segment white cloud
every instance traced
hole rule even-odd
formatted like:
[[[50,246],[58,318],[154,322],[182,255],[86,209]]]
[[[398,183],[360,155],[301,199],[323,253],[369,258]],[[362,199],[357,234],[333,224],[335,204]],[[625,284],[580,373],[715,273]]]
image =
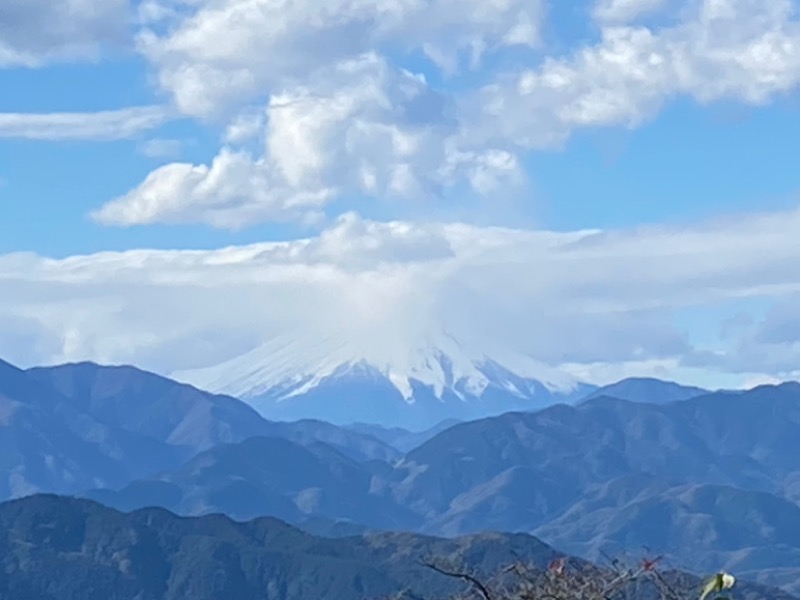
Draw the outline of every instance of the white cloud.
[[[279,2],[272,0],[207,0],[190,3],[190,14],[175,14],[175,1],[147,1],[148,12],[172,19],[173,26],[162,31],[157,28],[142,31],[138,39],[138,47],[157,69],[161,86],[173,95],[178,106],[187,114],[206,115],[226,106],[277,93],[289,82],[307,82],[332,65],[375,51],[423,52],[446,69],[454,69],[464,62],[464,52],[473,63],[484,53],[505,46],[536,46],[542,8],[537,0],[508,0],[488,2],[484,0],[329,0],[322,5],[314,0]]]
[[[0,138],[12,138],[38,140],[93,140],[104,141],[129,138],[142,131],[157,128],[171,118],[171,112],[163,106],[141,106],[106,111],[92,112],[22,113],[0,113]]]
[[[252,140],[262,134],[266,125],[266,121],[267,117],[266,110],[246,110],[234,118],[231,123],[227,126],[223,135],[223,141],[228,144],[240,144]]]
[[[13,348],[4,348],[7,358],[29,360],[33,344],[37,362],[91,359],[107,362],[132,362],[165,372],[210,364],[239,354],[278,333],[342,331],[355,335],[368,326],[372,342],[391,344],[394,337],[440,325],[457,335],[490,347],[499,344],[577,373],[613,374],[612,363],[636,372],[652,373],[655,368],[738,371],[709,357],[702,363],[687,332],[674,325],[674,311],[697,306],[713,306],[736,298],[761,297],[789,301],[800,289],[798,273],[800,210],[775,214],[755,215],[688,228],[655,228],[610,232],[554,233],[448,224],[364,221],[351,212],[315,238],[206,251],[136,251],[98,254],[54,260],[27,254],[0,256],[0,311],[15,328],[9,339],[36,340],[25,344],[25,356]],[[786,361],[761,361],[747,371],[772,376]]]
[[[672,4],[673,8],[676,4],[675,0],[599,0],[594,9],[594,17],[602,23],[609,24],[618,24],[629,23],[637,20],[638,18],[658,12]]]
[[[306,264],[334,264],[341,269],[351,271],[366,271],[385,264],[412,263],[425,263],[455,258],[454,252],[445,232],[441,226],[399,222],[383,223],[364,221],[355,213],[347,213],[339,218],[335,226],[322,232],[318,237],[301,246],[295,246],[295,258],[302,258]],[[264,256],[272,257],[275,253],[267,251]]]
[[[176,223],[206,222],[219,227],[235,229],[254,221],[267,220],[278,220],[302,214],[307,217],[327,199],[325,190],[296,193],[288,193],[286,189],[276,184],[270,166],[253,158],[246,153],[223,149],[210,166],[204,165],[197,166],[187,163],[173,163],[163,166],[152,172],[140,186],[128,194],[110,202],[91,215],[97,222],[112,225],[146,224],[155,222]]]
[[[800,84],[800,27],[792,0],[704,0],[664,3],[653,0],[603,0],[594,6],[600,29],[599,41],[538,62],[514,53],[505,55],[506,72],[483,71],[466,54],[484,55],[516,44],[528,48],[536,46],[542,10],[538,2],[461,0],[456,10],[450,2],[410,0],[388,4],[374,0],[328,2],[324,10],[307,1],[281,4],[264,0],[198,0],[191,3],[149,2],[162,8],[170,26],[156,25],[141,34],[138,45],[181,110],[190,115],[224,118],[223,148],[211,165],[166,165],[95,213],[100,222],[117,225],[200,222],[220,227],[243,227],[260,221],[317,218],[332,201],[366,197],[386,201],[426,198],[429,202],[457,188],[475,196],[522,195],[525,153],[559,148],[576,129],[603,126],[635,126],[652,117],[673,98],[686,95],[704,104],[727,98],[760,105]],[[423,76],[403,70],[397,59],[422,52],[435,59],[446,82],[433,87]],[[448,68],[478,68],[457,93],[446,83]],[[641,17],[670,8],[672,17],[659,25],[641,25]]]
[[[77,60],[95,60],[99,58],[103,47],[120,47],[128,43],[129,0],[4,0],[0,5],[0,68],[15,67],[39,67],[51,62],[65,62]]]
[[[229,142],[209,165],[169,164],[151,173],[141,185],[97,210],[95,218],[105,224],[126,225],[160,222],[203,222],[219,227],[238,228],[256,221],[314,218],[329,201],[353,193],[399,200],[434,194],[442,187],[465,178],[479,193],[487,193],[522,176],[515,156],[499,149],[463,150],[458,147],[457,124],[450,118],[448,100],[430,88],[423,79],[394,68],[376,54],[366,54],[355,59],[338,64],[313,82],[273,96],[264,113],[250,112],[235,120],[224,135]],[[264,141],[254,150],[244,150],[235,145],[252,139],[257,131]]]
[[[800,82],[800,22],[796,18],[796,4],[790,0],[759,1],[755,0],[703,0],[688,4],[677,24],[653,28],[634,24],[601,26],[601,42],[580,49],[565,57],[548,57],[541,66],[502,76],[475,96],[464,101],[462,112],[476,143],[513,143],[521,148],[541,150],[559,146],[578,128],[604,126],[635,126],[656,114],[665,103],[679,96],[688,96],[703,104],[729,98],[752,104],[763,104],[775,96],[793,90]],[[642,8],[645,2],[610,4],[604,6]]]

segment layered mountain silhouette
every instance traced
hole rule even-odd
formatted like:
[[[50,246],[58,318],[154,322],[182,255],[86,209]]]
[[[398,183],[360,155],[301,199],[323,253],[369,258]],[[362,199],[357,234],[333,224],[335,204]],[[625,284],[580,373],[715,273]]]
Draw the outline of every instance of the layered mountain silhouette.
[[[649,546],[688,568],[735,568],[755,578],[797,589],[800,542],[800,515],[796,503],[800,455],[796,450],[800,432],[800,384],[759,387],[745,393],[716,393],[667,404],[646,404],[606,397],[592,399],[579,406],[558,405],[535,413],[515,413],[449,426],[393,463],[348,460],[323,445],[281,444],[278,459],[263,459],[276,442],[266,439],[211,449],[180,469],[117,491],[92,492],[92,497],[127,509],[156,503],[186,514],[221,511],[240,518],[273,513],[299,525],[321,518],[326,523],[359,523],[370,528],[404,528],[437,535],[456,535],[491,530],[533,533],[584,556],[599,557],[600,553]],[[290,475],[300,471],[314,473],[307,481]]]
[[[758,387],[746,392],[703,392],[645,380],[622,385],[632,400],[599,395],[573,405],[555,405],[536,412],[515,412],[468,422],[447,421],[425,432],[363,424],[343,427],[321,421],[271,422],[235,398],[212,394],[130,367],[102,367],[87,363],[24,371],[0,362],[0,500],[42,491],[85,495],[126,510],[158,505],[188,516],[222,512],[241,520],[269,514],[325,535],[347,535],[368,530],[394,529],[449,536],[492,530],[531,533],[579,555],[596,559],[604,551],[638,550],[642,545],[667,554],[676,564],[705,571],[725,567],[800,594],[800,516],[796,508],[800,497],[800,383]]]
[[[119,491],[97,490],[90,492],[89,496],[103,503],[127,510],[147,506],[162,506],[179,513],[193,515],[222,512],[239,519],[250,519],[268,514],[298,524],[315,517],[324,517],[327,521],[355,523],[376,528],[401,530],[418,524],[418,517],[393,499],[388,484],[395,473],[389,464],[378,461],[360,462],[346,456],[330,445],[319,442],[303,445],[287,439],[272,437],[256,437],[234,445],[224,445],[200,454],[178,469],[149,480],[135,482]]]
[[[281,423],[267,421],[246,404],[234,398],[206,393],[190,386],[131,367],[104,367],[89,363],[23,370],[0,360],[0,500],[41,491],[71,493],[97,487],[119,487],[139,478],[176,468],[200,452],[226,442],[239,442],[256,435],[270,435],[305,442],[325,441],[347,455],[359,460],[392,460],[401,454],[398,450],[369,434],[338,428],[320,421]]]
[[[0,504],[0,550],[5,568],[0,571],[0,598],[33,598],[45,600],[72,600],[76,598],[112,598],[116,600],[211,600],[226,598],[241,600],[374,599],[408,591],[407,597],[446,597],[465,590],[462,582],[422,567],[419,561],[433,559],[466,566],[483,578],[512,563],[523,562],[541,569],[560,554],[531,535],[487,534],[449,540],[402,533],[383,533],[335,539],[312,536],[271,517],[240,523],[218,514],[188,520],[156,507],[125,514],[90,501],[47,495],[39,495]],[[779,590],[738,582],[737,597],[746,600],[790,600],[790,596]],[[635,591],[644,600],[654,597],[646,586]],[[666,577],[674,582],[681,574],[668,572]],[[700,584],[682,577],[690,586]],[[580,566],[580,561],[570,560],[571,566]]]

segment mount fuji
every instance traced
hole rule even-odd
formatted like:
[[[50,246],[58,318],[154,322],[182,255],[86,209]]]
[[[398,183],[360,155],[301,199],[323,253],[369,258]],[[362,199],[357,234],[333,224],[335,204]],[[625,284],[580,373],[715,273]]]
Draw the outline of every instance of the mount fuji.
[[[374,337],[299,335],[278,336],[249,352],[213,367],[172,373],[170,377],[211,392],[235,396],[247,402],[268,419],[293,420],[310,418],[321,419],[340,425],[362,422],[421,430],[448,419],[473,419],[515,410],[533,410],[557,403],[573,403],[597,388],[558,370],[515,352],[495,350],[488,352],[466,344],[444,331],[435,336],[424,336],[419,344],[400,341],[377,343]]]

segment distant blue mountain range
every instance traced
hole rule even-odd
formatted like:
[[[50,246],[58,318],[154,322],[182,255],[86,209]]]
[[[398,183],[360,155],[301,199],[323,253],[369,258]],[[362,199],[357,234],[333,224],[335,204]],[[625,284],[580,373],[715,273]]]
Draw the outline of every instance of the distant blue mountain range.
[[[43,491],[86,495],[109,505],[127,509],[155,505],[193,516],[220,511],[239,519],[271,514],[324,535],[341,535],[368,530],[410,530],[447,536],[490,530],[533,533],[557,547],[594,559],[605,551],[639,550],[643,545],[667,555],[676,565],[705,571],[725,567],[742,576],[800,591],[800,383],[761,386],[745,392],[708,392],[656,380],[628,380],[606,387],[579,402],[463,422],[446,422],[424,433],[364,424],[343,427],[319,421],[271,422],[235,398],[212,394],[130,367],[103,367],[87,363],[24,371],[0,362],[0,445],[0,497],[7,498]]]

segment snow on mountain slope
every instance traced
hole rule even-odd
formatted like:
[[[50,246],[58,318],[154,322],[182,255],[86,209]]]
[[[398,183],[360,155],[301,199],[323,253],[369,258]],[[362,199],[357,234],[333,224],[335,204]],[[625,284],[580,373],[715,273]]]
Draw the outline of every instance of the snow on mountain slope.
[[[477,417],[513,409],[534,408],[584,395],[591,389],[568,375],[522,355],[498,351],[489,355],[457,340],[444,331],[413,344],[388,344],[383,340],[358,339],[351,336],[284,335],[276,337],[250,352],[211,368],[173,373],[171,377],[210,391],[232,395],[247,401],[268,418],[319,418],[342,423],[361,421],[418,427],[427,427],[445,418]]]

